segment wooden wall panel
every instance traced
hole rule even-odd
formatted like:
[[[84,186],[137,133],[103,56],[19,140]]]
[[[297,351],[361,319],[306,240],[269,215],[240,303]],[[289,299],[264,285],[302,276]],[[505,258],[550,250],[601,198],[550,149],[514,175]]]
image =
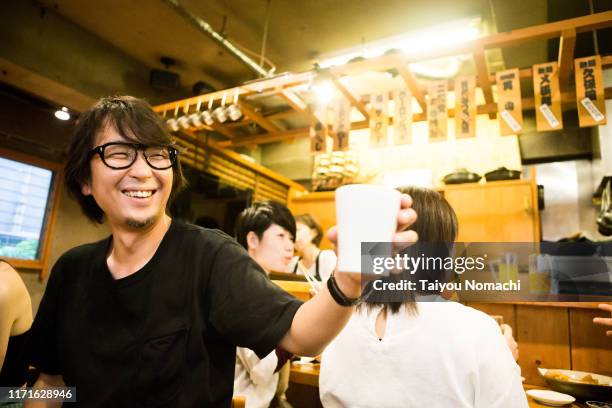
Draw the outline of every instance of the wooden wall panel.
[[[572,369],[582,371],[587,371],[612,376],[612,338],[606,336],[604,326],[596,325],[592,322],[593,317],[606,315],[603,311],[584,309],[569,309],[569,321],[571,345],[571,355]]]
[[[482,185],[449,187],[444,188],[444,195],[457,214],[459,222],[458,242],[532,242],[536,240],[535,219],[536,205],[532,197],[531,184],[527,181],[513,182],[509,181]]]
[[[289,198],[288,206],[294,215],[303,214],[307,213],[313,216],[321,226],[324,232],[324,237],[320,246],[323,249],[331,249],[332,245],[326,237],[325,234],[327,230],[336,224],[335,199],[335,192],[323,192],[321,193],[312,193],[299,197],[294,196]]]
[[[493,303],[467,302],[466,304],[487,314],[492,316],[496,315],[503,316],[504,322],[512,327],[514,336],[516,337],[516,316],[515,305],[511,304]]]
[[[538,375],[537,367],[571,369],[569,326],[569,312],[567,308],[536,306],[516,305],[516,327],[514,333],[519,346],[519,364],[522,370],[522,374],[526,379],[525,384],[545,385],[545,380]]]

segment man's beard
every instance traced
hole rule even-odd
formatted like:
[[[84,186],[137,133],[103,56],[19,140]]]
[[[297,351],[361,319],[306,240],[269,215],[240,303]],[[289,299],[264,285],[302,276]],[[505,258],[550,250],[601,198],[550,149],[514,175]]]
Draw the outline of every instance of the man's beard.
[[[130,218],[126,219],[126,224],[130,227],[134,229],[143,229],[155,224],[155,223],[159,217],[156,215],[154,216],[144,220],[138,220],[132,219]]]

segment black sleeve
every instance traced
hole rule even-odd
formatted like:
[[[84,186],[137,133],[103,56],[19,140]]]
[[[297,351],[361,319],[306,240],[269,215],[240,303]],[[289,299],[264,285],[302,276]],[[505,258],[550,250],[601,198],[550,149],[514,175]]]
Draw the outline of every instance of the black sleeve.
[[[270,281],[256,262],[252,260],[243,248],[233,241],[228,241],[217,251],[212,267],[208,289],[211,297],[210,310],[210,320],[214,327],[225,337],[238,346],[252,349],[261,359],[269,354],[277,345],[290,328],[294,315],[302,303]]]
[[[59,309],[61,294],[61,289],[62,261],[64,257],[61,257],[56,263],[52,269],[46,288],[37,313],[32,326],[29,338],[29,354],[30,365],[36,367],[40,372],[51,375],[57,375],[61,374],[58,351],[58,337],[57,333]]]

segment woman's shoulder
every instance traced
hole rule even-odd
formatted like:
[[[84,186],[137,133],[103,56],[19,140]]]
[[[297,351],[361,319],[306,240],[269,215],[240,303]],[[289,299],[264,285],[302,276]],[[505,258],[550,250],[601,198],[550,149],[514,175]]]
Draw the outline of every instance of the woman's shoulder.
[[[5,262],[0,262],[0,309],[7,310],[17,308],[17,305],[26,304],[26,306],[30,304],[30,300],[29,293],[22,279],[17,271],[9,264]]]

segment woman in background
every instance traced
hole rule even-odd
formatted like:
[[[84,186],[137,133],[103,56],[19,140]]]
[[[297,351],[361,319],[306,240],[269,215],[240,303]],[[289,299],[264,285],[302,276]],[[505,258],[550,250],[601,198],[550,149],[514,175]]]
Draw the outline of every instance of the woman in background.
[[[19,275],[8,262],[0,260],[0,387],[21,387],[25,382],[28,368],[26,354],[26,338],[33,321],[31,300],[26,287]],[[11,404],[4,399],[4,395],[0,391],[0,406],[20,406],[20,404]]]
[[[318,280],[324,282],[329,278],[336,265],[336,256],[334,252],[330,250],[320,250],[319,246],[323,237],[323,232],[321,227],[309,213],[295,216],[296,229],[295,250],[297,255],[292,258],[288,268],[288,272],[302,274],[307,273],[314,277]]]
[[[346,407],[386,407],[409,408],[431,407],[478,408],[527,407],[527,400],[521,384],[520,369],[513,357],[509,343],[493,318],[479,311],[456,302],[446,301],[438,295],[427,294],[428,301],[415,302],[406,298],[374,300],[370,295],[358,309],[342,332],[325,350],[322,356],[320,378],[320,395],[323,406],[327,408]],[[434,190],[411,188],[406,191],[412,198],[418,218],[413,228],[422,243],[440,243],[439,248],[446,247],[454,242],[457,235],[458,225],[456,215],[446,200]]]

